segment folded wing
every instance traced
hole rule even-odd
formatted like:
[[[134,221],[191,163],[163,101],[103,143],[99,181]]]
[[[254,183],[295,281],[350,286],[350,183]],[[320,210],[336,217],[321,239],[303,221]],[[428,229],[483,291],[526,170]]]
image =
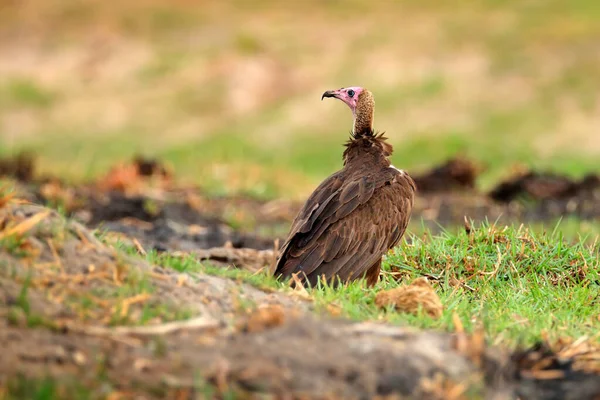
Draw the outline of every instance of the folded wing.
[[[360,278],[372,267],[379,262],[385,253],[399,242],[406,229],[413,205],[414,185],[409,176],[391,168],[373,174],[352,178],[344,177],[341,172],[333,175],[321,184],[310,197],[293,223],[288,240],[282,247],[275,274],[277,276],[287,277],[300,272],[299,277],[307,280],[311,285],[315,285],[319,277],[324,276],[329,282],[337,278],[343,282]]]

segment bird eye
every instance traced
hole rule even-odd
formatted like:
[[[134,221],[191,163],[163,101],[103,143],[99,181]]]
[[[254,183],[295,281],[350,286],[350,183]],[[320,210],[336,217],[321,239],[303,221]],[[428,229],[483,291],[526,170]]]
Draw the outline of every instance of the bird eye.
[[[355,93],[354,90],[350,89],[351,90],[347,90],[349,91],[347,92],[349,96],[350,97],[352,98],[353,97]]]

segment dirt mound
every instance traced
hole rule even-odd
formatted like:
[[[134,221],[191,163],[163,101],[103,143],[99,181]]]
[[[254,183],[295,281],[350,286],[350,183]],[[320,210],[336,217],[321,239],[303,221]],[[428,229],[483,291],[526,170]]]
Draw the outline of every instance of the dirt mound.
[[[32,154],[26,152],[22,152],[12,157],[0,158],[0,177],[10,177],[15,178],[21,181],[27,182],[33,179],[35,171],[35,167],[34,158]]]
[[[541,342],[528,349],[516,352],[510,357],[519,385],[514,392],[524,399],[600,399],[600,366],[597,360],[598,348],[593,348],[587,343],[583,341],[572,341],[570,342],[560,342],[552,346]]]
[[[531,200],[556,200],[568,198],[593,196],[593,192],[600,190],[600,177],[592,174],[588,175],[579,181],[568,178],[569,177],[548,173],[538,173],[531,171],[516,176],[501,183],[488,194],[495,201],[508,202],[521,198],[525,198]]]
[[[101,197],[97,196],[91,197],[86,210],[89,216],[85,222],[88,226],[121,233],[129,237],[136,237],[145,248],[160,251],[190,251],[224,246],[229,243],[235,248],[250,248],[264,250],[273,248],[273,240],[250,234],[246,234],[233,229],[216,216],[211,216],[201,212],[184,201],[156,199],[146,196],[129,196],[115,191]]]
[[[59,208],[88,227],[116,233],[128,238],[135,238],[145,250],[199,252],[230,247],[238,249],[249,248],[261,251],[273,250],[275,242],[282,243],[288,233],[289,225],[303,203],[283,200],[263,201],[243,196],[223,197],[208,197],[195,187],[176,187],[170,168],[153,159],[137,157],[129,163],[116,166],[96,182],[78,186],[69,186],[57,179],[34,177],[20,184],[19,195],[32,201]],[[420,175],[414,174],[419,188],[411,220],[421,222],[435,234],[445,227],[461,225],[466,217],[475,221],[489,220],[502,223],[553,222],[562,217],[574,216],[584,220],[600,219],[600,178],[592,174],[580,181],[557,175],[528,172],[500,184],[488,194],[478,192],[475,183],[480,168],[471,161],[461,158],[455,158]],[[14,160],[8,165],[16,165]],[[240,257],[227,258],[233,260]]]
[[[84,227],[77,222],[65,220],[55,211],[40,206],[16,203],[7,205],[0,209],[0,236],[3,251],[0,255],[1,265],[15,265],[9,276],[30,289],[43,289],[48,291],[48,296],[60,303],[68,297],[80,297],[93,303],[83,310],[74,307],[74,311],[86,311],[83,316],[108,322],[121,318],[137,317],[142,311],[151,312],[154,305],[152,293],[166,296],[174,308],[193,306],[190,312],[219,317],[232,312],[234,308],[234,301],[215,305],[210,300],[211,295],[220,294],[221,300],[228,298],[225,294],[237,291],[239,286],[232,281],[205,276],[193,282],[190,276],[148,265],[138,258],[128,256],[102,243]],[[260,296],[256,300],[265,301],[264,293],[249,286],[243,289],[252,296]],[[172,315],[165,308],[166,301],[161,301],[160,309],[165,318],[182,316]],[[112,301],[100,300],[97,296],[111,297]],[[8,273],[10,268],[6,267],[2,272]],[[137,297],[141,292],[149,295]]]
[[[574,180],[565,176],[547,173],[538,173],[530,171],[519,175],[500,184],[489,193],[489,197],[502,204],[507,204],[507,208],[524,220],[544,220],[566,216],[575,216],[583,220],[595,220],[600,218],[600,176],[590,174],[580,180]]]
[[[49,209],[9,200],[0,210],[0,339],[5,345],[0,364],[0,386],[17,376],[34,379],[50,376],[65,382],[76,377],[78,384],[106,395],[124,393],[152,398],[190,398],[200,395],[216,398],[232,395],[244,398],[262,394],[295,398],[371,398],[389,396],[431,399],[468,398],[467,394],[519,396],[524,399],[591,399],[600,394],[598,371],[593,368],[595,349],[581,347],[586,343],[568,343],[559,348],[540,347],[517,353],[510,359],[509,354],[486,346],[480,334],[422,332],[407,328],[371,323],[359,323],[311,315],[311,304],[280,292],[268,292],[227,279],[199,274],[181,274],[148,264],[137,258],[125,255],[102,243],[77,222],[69,221]]]
[[[477,176],[481,169],[473,162],[464,158],[455,158],[449,160],[445,163],[421,175],[415,175],[413,178],[417,186],[418,192],[423,194],[437,192],[442,192],[454,190],[471,190],[475,188]]]
[[[97,183],[98,188],[104,191],[135,192],[146,186],[149,179],[154,186],[162,187],[166,188],[172,185],[172,176],[171,169],[155,159],[151,159],[140,156],[136,156],[131,163],[117,165],[110,170],[105,176],[100,178]]]
[[[3,377],[24,374],[29,377],[76,375],[92,385],[100,367],[115,390],[129,390],[134,387],[166,394],[175,391],[192,391],[196,386],[193,375],[199,372],[219,391],[278,393],[302,393],[312,396],[328,393],[349,398],[391,393],[430,393],[420,380],[433,379],[436,373],[455,379],[473,371],[473,366],[452,348],[452,337],[441,334],[421,334],[408,330],[321,320],[301,311],[307,305],[275,293],[268,293],[225,279],[201,275],[184,275],[148,265],[105,246],[79,224],[63,220],[56,212],[38,206],[10,204],[0,210],[3,242],[0,261],[3,266],[0,276],[1,322],[0,337],[7,345],[0,366]],[[256,304],[277,304],[277,318],[264,318],[264,309],[259,309],[260,318],[236,306],[242,299],[251,299]],[[157,335],[163,349],[156,355]],[[440,357],[448,358],[441,366],[437,366]],[[146,327],[127,326],[142,322]],[[175,325],[182,318],[192,318]]]

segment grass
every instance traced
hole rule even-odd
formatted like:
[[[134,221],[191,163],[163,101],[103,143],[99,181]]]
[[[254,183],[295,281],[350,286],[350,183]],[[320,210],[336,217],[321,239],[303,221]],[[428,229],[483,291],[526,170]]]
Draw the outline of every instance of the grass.
[[[130,394],[122,392],[113,387],[108,381],[98,380],[93,390],[82,382],[72,379],[54,379],[50,377],[33,379],[21,375],[8,380],[0,385],[0,400],[20,400],[24,399],[33,400],[99,400],[113,397],[121,398]],[[238,398],[245,398],[243,394],[239,396],[233,389],[227,390],[221,390],[212,383],[208,382],[200,376],[195,380],[194,389],[197,399],[207,399],[220,398],[226,400],[232,400]],[[177,397],[186,391],[168,393],[163,390],[157,390],[152,394],[159,398],[163,398],[170,395]]]
[[[20,399],[43,400],[55,400],[59,399],[68,400],[79,400],[98,399],[99,395],[94,395],[92,391],[87,388],[80,382],[74,380],[69,382],[62,381],[62,382],[49,378],[41,379],[32,379],[22,376],[8,380],[5,384],[0,386],[0,400],[16,400]]]
[[[470,234],[464,233],[454,235],[446,234],[433,238],[418,239],[388,257],[387,262],[390,270],[408,280],[424,275],[439,278],[438,292],[445,307],[441,320],[433,321],[421,316],[407,319],[410,324],[452,330],[452,314],[457,313],[467,330],[471,330],[481,323],[489,336],[494,343],[510,343],[523,342],[529,344],[540,339],[542,334],[547,333],[552,340],[562,336],[577,337],[585,335],[595,336],[600,325],[596,311],[600,300],[600,255],[597,244],[587,245],[578,242],[569,244],[564,241],[561,233],[556,231],[549,234],[534,234],[525,228],[482,226]],[[390,274],[385,282],[389,285],[397,275]]]
[[[575,216],[557,219],[553,219],[543,222],[533,222],[526,225],[533,234],[544,235],[554,232],[559,232],[567,243],[572,244],[580,243],[590,245],[600,242],[600,223],[589,220],[583,220]],[[425,221],[417,218],[412,218],[407,231],[413,236],[419,237],[433,233],[444,232],[453,235],[457,235],[464,231],[464,226],[460,225],[443,226],[437,223],[433,226],[427,225]],[[485,223],[490,223],[486,219]]]
[[[198,262],[193,255],[174,255],[167,253],[159,253],[155,250],[150,250],[144,257],[145,261],[152,265],[157,265],[172,269],[182,273],[195,274],[205,274],[219,276],[242,282],[248,283],[260,289],[270,291],[276,289],[281,289],[284,287],[281,282],[261,271],[257,273],[250,273],[243,269],[239,269],[234,267],[226,268],[222,266],[214,265],[209,262]],[[116,248],[132,256],[139,256],[139,251],[133,246],[127,243],[119,241],[115,245]]]
[[[588,336],[600,343],[600,322],[597,311],[600,304],[600,250],[597,243],[587,244],[582,241],[566,242],[559,231],[544,233],[534,233],[523,227],[500,227],[484,224],[471,232],[445,233],[434,236],[426,233],[421,237],[411,237],[411,244],[406,243],[392,251],[385,259],[382,279],[374,289],[367,289],[363,282],[354,282],[336,290],[325,285],[311,289],[310,294],[318,311],[327,313],[332,307],[342,316],[357,320],[385,321],[395,324],[404,324],[420,328],[454,331],[454,314],[458,316],[465,330],[470,332],[482,326],[489,342],[506,346],[529,345],[545,337],[555,341],[559,338]],[[436,320],[423,313],[413,315],[375,307],[374,300],[376,293],[410,282],[420,276],[430,277],[444,307],[442,317]],[[165,256],[150,255],[150,261],[184,272],[202,272],[241,280],[262,288],[287,290],[286,285],[265,274],[252,274],[243,270],[218,268],[200,264],[191,258],[184,259]]]
[[[44,88],[30,80],[22,78],[14,78],[0,87],[0,104],[4,107],[19,107],[41,109],[50,107],[56,98],[56,94]]]
[[[46,316],[46,310],[41,307],[32,307],[29,298],[29,290],[34,282],[36,288],[44,288],[68,310],[71,316],[81,322],[96,321],[110,326],[123,325],[142,325],[157,321],[169,321],[187,319],[193,314],[190,309],[157,298],[155,282],[150,278],[150,274],[117,253],[114,261],[109,254],[98,254],[95,262],[88,260],[87,268],[70,262],[75,269],[66,274],[61,270],[64,266],[53,258],[54,252],[61,253],[68,242],[75,240],[62,218],[48,219],[38,226],[30,226],[0,239],[0,255],[7,255],[0,260],[0,275],[18,282],[22,285],[14,306],[10,307],[8,315],[10,322],[31,327],[39,326],[56,327],[53,321]],[[3,221],[8,224],[1,229],[2,233],[19,226],[19,221],[11,221],[9,217]],[[49,263],[41,260],[48,257],[52,258],[56,261]],[[87,263],[83,257],[78,263]],[[88,248],[93,252],[95,248]]]

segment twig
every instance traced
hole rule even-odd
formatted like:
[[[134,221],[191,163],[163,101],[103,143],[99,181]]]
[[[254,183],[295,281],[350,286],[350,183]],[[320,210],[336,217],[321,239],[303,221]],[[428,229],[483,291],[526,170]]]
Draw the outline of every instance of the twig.
[[[70,220],[67,225],[68,229],[72,232],[74,231],[83,243],[88,247],[94,248],[98,248],[102,247],[101,241],[96,238],[93,233],[88,230],[81,224],[75,221]]]
[[[57,266],[60,270],[63,276],[65,272],[64,267],[62,263],[60,258],[51,238],[47,238],[47,242],[50,249],[54,259]]]
[[[170,374],[165,374],[162,379],[163,383],[167,386],[171,388],[175,388],[179,389],[184,388],[194,388],[198,387],[198,383],[191,379],[183,379]]]
[[[152,278],[163,281],[170,281],[171,279],[171,277],[164,274],[158,273],[153,271],[148,274],[152,277]]]
[[[502,254],[500,250],[499,246],[496,246],[497,250],[498,258],[493,271],[487,272],[480,271],[479,274],[482,275],[495,276],[497,273],[501,265],[502,258]]]
[[[465,283],[462,283],[461,281],[461,285],[465,288],[472,292],[476,292],[476,289],[470,286]]]
[[[452,321],[456,332],[459,333],[464,333],[464,327],[460,318],[456,312],[453,312],[452,317]]]
[[[410,328],[389,326],[381,324],[371,323],[367,322],[365,323],[361,323],[353,324],[347,327],[346,330],[351,333],[364,334],[370,334],[387,337],[400,338],[404,338],[408,336],[412,335],[417,331]]]
[[[138,251],[141,255],[146,256],[147,254],[147,253],[137,238],[133,238],[132,240],[134,245]]]
[[[71,326],[67,325],[68,329],[74,332],[79,333],[96,336],[111,336],[134,335],[150,336],[155,335],[164,335],[187,329],[212,329],[220,327],[220,321],[211,318],[203,317],[199,317],[188,320],[170,322],[158,325],[142,326],[129,327],[123,326],[113,328],[109,328],[96,326],[79,326],[75,325]]]
[[[542,380],[553,380],[563,378],[565,377],[565,372],[561,370],[537,370],[535,371],[521,371],[520,373],[523,377],[531,379]]]
[[[128,314],[130,306],[134,304],[145,302],[147,300],[151,298],[151,296],[147,293],[142,293],[140,294],[139,294],[123,300],[121,304],[120,315],[121,317],[125,317]],[[113,312],[115,312],[117,306],[115,306],[113,310]]]

